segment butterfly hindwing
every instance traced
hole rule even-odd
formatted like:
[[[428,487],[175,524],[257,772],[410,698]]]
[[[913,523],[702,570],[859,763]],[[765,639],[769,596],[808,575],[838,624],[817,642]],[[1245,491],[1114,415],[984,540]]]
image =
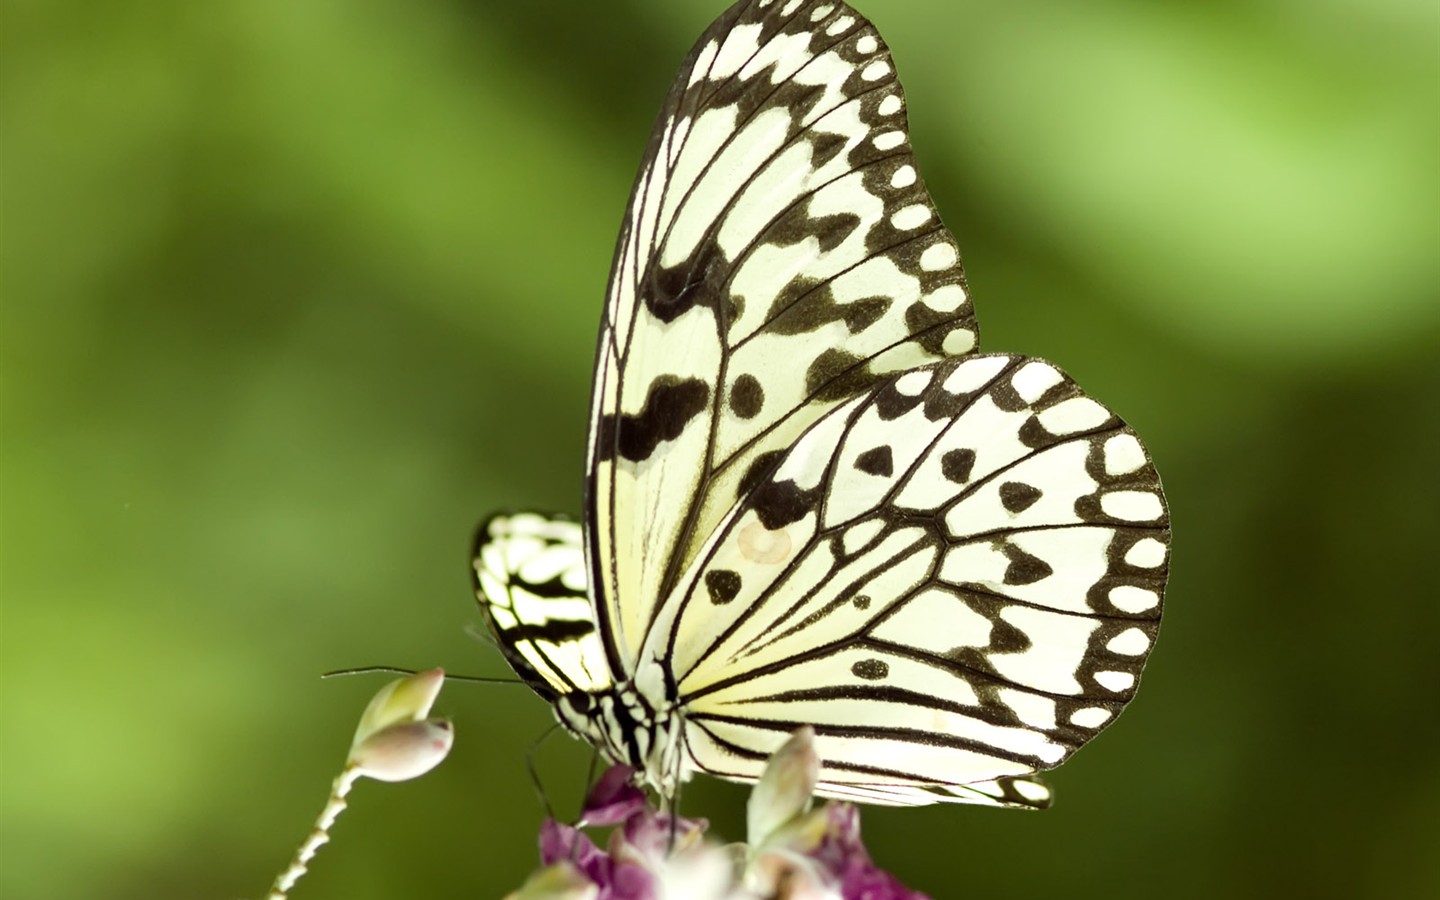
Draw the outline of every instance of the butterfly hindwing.
[[[766,757],[800,724],[815,725],[824,783],[836,792],[891,791],[913,802],[935,802],[928,789],[1020,778],[1056,766],[1110,722],[1132,695],[1158,628],[1168,543],[1168,520],[1157,475],[1132,430],[1047,362],[997,353],[944,362],[893,376],[834,409],[809,428],[775,469],[736,506],[693,565],[685,589],[661,617],[645,659],[663,659],[684,709],[686,746],[698,768],[734,778],[754,777]],[[1041,787],[999,783],[977,799],[992,802],[1040,800]]]
[[[736,4],[711,26],[688,56],[657,121],[623,222],[601,328],[590,427],[586,502],[588,553],[602,631],[618,673],[629,674],[653,619],[704,542],[749,484],[764,473],[799,434],[832,407],[886,375],[973,349],[977,336],[957,251],[919,176],[908,142],[904,100],[887,47],[868,21],[841,3],[756,0]]]
[[[954,803],[1028,809],[1046,809],[1053,803],[1053,793],[1045,781],[1033,776],[1003,778],[963,785],[938,785],[919,787],[893,785],[822,782],[815,793],[829,798],[885,806],[915,806],[939,803]],[[744,776],[740,780],[754,780],[753,776]]]
[[[492,635],[511,666],[539,695],[552,702],[559,694],[603,689],[613,683],[596,627],[587,588],[580,525],[561,517],[549,517],[534,513],[492,515],[478,528],[471,568],[477,597]]]

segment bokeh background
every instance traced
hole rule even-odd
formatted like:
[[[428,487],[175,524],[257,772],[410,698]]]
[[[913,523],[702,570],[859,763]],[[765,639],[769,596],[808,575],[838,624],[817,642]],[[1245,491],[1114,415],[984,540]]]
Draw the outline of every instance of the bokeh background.
[[[0,340],[3,646],[0,725],[0,894],[7,898],[257,898],[309,828],[376,678],[319,682],[323,670],[379,662],[500,676],[505,664],[481,639],[468,585],[468,540],[478,517],[501,506],[577,511],[593,339],[613,240],[640,151],[676,64],[723,3],[238,0],[79,3],[6,0],[0,37],[3,161]],[[1138,700],[1115,728],[1057,773],[1058,807],[1037,815],[958,808],[867,812],[867,838],[880,861],[935,897],[1440,897],[1440,622],[1435,558],[1440,540],[1440,7],[1429,0],[1276,0],[1210,3],[876,0],[865,7],[890,42],[909,93],[914,145],[938,203],[963,248],[987,347],[1050,357],[1138,428],[1167,480],[1176,544],[1165,628]],[[438,706],[456,719],[458,746],[442,768],[412,785],[364,784],[296,898],[500,897],[532,869],[539,810],[522,761],[551,716],[524,688],[452,686]],[[539,753],[553,799],[563,809],[577,802],[588,755],[560,737]],[[731,837],[742,833],[741,790],[699,782],[684,800]]]

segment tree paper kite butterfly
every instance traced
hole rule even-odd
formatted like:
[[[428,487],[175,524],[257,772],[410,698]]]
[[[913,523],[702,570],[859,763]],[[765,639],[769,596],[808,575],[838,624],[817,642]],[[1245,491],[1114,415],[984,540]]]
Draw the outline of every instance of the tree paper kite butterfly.
[[[619,238],[598,339],[581,524],[531,513],[495,516],[481,526],[473,563],[480,606],[509,663],[553,707],[561,723],[666,797],[695,771],[742,782],[757,779],[769,755],[801,724],[815,727],[822,795],[892,806],[952,802],[1043,808],[1051,793],[1032,773],[1055,767],[1109,724],[1132,697],[1159,626],[1168,555],[1168,516],[1158,476],[1134,432],[1048,361],[977,350],[977,328],[956,245],[923,186],[908,140],[905,102],[889,52],[873,26],[845,4],[815,0],[741,0],[704,32],[681,66],[646,149]]]

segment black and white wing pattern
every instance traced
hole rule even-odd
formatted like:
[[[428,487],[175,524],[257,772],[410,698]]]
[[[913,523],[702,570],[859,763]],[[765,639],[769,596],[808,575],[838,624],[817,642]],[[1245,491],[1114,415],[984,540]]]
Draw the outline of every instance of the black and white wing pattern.
[[[592,603],[588,595],[580,524],[558,517],[548,517],[536,513],[496,514],[482,523],[477,532],[472,561],[473,584],[488,627],[513,670],[543,698],[551,702],[563,694],[601,692],[614,684],[596,628]]]
[[[1166,509],[1155,471],[1133,431],[1048,362],[999,354],[971,356],[894,375],[831,410],[805,432],[775,470],[752,489],[708,542],[647,648],[646,659],[665,659],[685,716],[685,749],[697,769],[730,778],[755,779],[768,756],[801,724],[813,724],[822,765],[822,792],[874,802],[931,803],[940,800],[1044,805],[1046,789],[1024,776],[1059,764],[1112,720],[1131,697],[1158,629],[1168,540]],[[997,781],[1020,798],[974,792]]]
[[[888,50],[871,24],[845,4],[815,0],[741,0],[711,25],[683,63],[652,134],[621,230],[599,337],[590,423],[583,526],[529,514],[493,518],[482,530],[475,557],[478,596],[493,631],[515,670],[553,704],[559,721],[664,794],[696,770],[743,782],[758,778],[765,760],[799,725],[813,726],[822,763],[820,794],[897,806],[949,802],[1045,807],[1051,794],[1032,774],[1054,767],[1111,723],[1131,698],[1158,631],[1169,552],[1169,520],[1157,473],[1133,431],[1050,363],[1022,356],[976,353],[977,331],[955,244],[925,190],[908,144],[905,103]]]
[[[908,142],[904,99],[886,46],[869,22],[840,3],[752,0],[736,4],[709,28],[686,59],[659,116],[623,222],[600,332],[590,423],[586,511],[589,561],[604,634],[617,674],[631,672],[649,626],[689,563],[750,482],[766,471],[803,430],[832,407],[887,374],[972,350],[977,336],[956,247],[922,184]]]

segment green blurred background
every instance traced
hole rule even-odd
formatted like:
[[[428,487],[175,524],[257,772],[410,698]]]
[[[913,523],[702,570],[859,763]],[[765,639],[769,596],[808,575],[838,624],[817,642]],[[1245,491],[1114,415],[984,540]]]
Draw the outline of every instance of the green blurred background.
[[[91,4],[8,0],[0,37],[3,114],[3,381],[3,753],[0,757],[0,894],[7,898],[257,898],[306,832],[377,678],[319,682],[324,669],[382,662],[498,676],[506,666],[481,639],[468,585],[467,547],[476,519],[497,507],[534,506],[576,513],[594,334],[613,241],[639,154],[676,64],[723,3],[247,0]],[[914,143],[938,204],[962,245],[987,348],[1047,356],[1127,418],[1152,448],[1172,502],[1176,550],[1165,630],[1138,700],[1118,725],[1054,776],[1059,806],[1036,815],[958,808],[867,812],[867,837],[879,860],[935,897],[1440,897],[1440,628],[1434,560],[1440,540],[1440,6],[1430,0],[1280,0],[1210,3],[876,0],[865,6],[891,44],[909,93]],[[496,897],[531,870],[539,812],[522,759],[551,716],[525,689],[452,686],[439,701],[459,732],[452,759],[413,785],[363,784],[297,898]],[[557,804],[576,801],[588,755],[558,738],[540,756]],[[743,791],[705,782],[686,792],[686,807],[738,837]]]

